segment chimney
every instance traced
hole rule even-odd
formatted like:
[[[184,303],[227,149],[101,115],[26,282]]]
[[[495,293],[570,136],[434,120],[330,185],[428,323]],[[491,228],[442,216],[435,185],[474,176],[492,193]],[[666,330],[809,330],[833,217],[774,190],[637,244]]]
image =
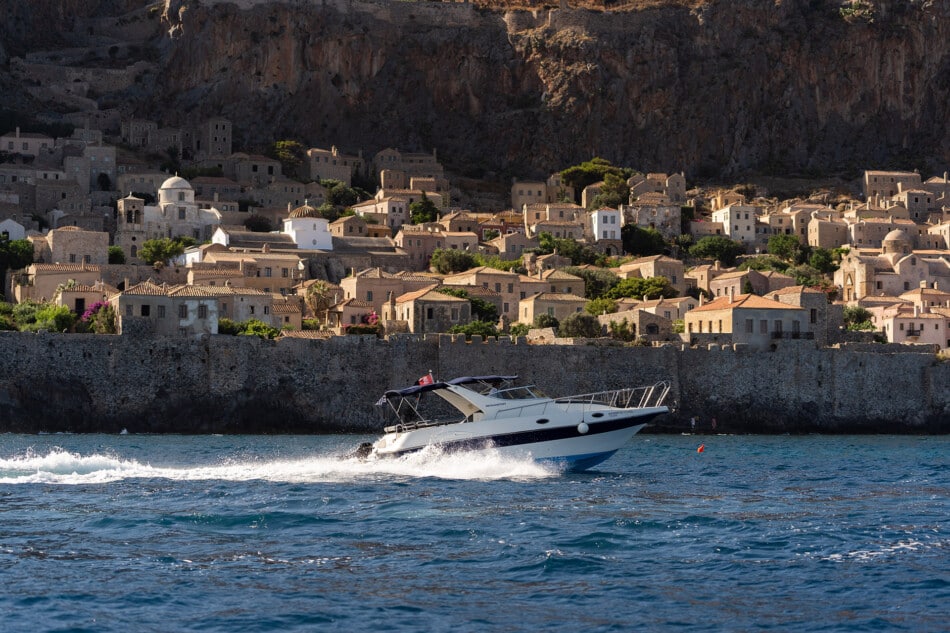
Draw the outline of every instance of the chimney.
[[[704,305],[705,301],[705,293],[701,292],[700,291],[698,302],[699,300],[699,305],[700,307]]]
[[[914,308],[913,315],[916,319],[919,315],[919,308],[917,304],[914,304]]]

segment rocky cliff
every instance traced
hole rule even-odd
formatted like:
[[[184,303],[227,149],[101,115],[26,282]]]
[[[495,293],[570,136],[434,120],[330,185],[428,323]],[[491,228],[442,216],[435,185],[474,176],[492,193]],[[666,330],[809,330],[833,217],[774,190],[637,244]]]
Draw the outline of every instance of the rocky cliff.
[[[612,11],[550,8],[527,11],[494,10],[465,3],[323,0],[172,0],[150,5],[130,0],[16,0],[0,36],[9,104],[46,99],[38,108],[55,108],[55,97],[35,89],[26,95],[42,64],[101,67],[129,73],[128,81],[97,85],[97,78],[85,76],[86,99],[174,125],[220,113],[234,121],[239,138],[250,144],[283,136],[370,153],[387,146],[438,151],[440,158],[456,171],[476,176],[486,172],[520,175],[539,174],[597,155],[645,170],[685,170],[691,176],[860,170],[891,165],[943,172],[950,157],[950,0],[842,2],[835,0],[714,0],[634,2]],[[24,71],[18,60],[37,64]]]

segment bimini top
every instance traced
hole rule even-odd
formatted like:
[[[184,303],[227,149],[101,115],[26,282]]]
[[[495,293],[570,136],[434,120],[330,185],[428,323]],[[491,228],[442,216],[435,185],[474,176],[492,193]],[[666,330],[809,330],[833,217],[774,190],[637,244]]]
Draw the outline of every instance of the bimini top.
[[[439,389],[444,389],[450,385],[462,385],[475,383],[498,384],[515,380],[519,376],[515,375],[502,376],[504,375],[488,375],[486,376],[472,376],[460,377],[447,381],[440,381],[422,385],[415,385],[401,389],[386,391],[383,396],[377,404],[381,403],[388,399],[401,398]]]

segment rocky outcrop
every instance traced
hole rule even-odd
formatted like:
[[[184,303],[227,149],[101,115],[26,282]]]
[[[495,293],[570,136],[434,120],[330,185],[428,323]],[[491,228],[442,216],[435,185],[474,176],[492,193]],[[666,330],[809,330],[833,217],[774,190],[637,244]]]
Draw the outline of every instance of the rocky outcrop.
[[[129,67],[143,59],[155,63],[153,71],[139,73],[131,88],[93,96],[109,105],[174,124],[218,114],[231,118],[245,143],[265,142],[277,137],[298,137],[312,144],[375,151],[387,146],[431,150],[456,171],[477,176],[488,171],[524,175],[563,167],[595,155],[646,170],[686,170],[689,176],[844,171],[891,165],[943,172],[950,156],[950,1],[861,2],[862,11],[842,10],[842,2],[830,0],[711,0],[651,2],[612,12],[565,9],[503,12],[457,3],[322,0],[292,2],[167,0],[164,6],[145,8],[133,1],[18,0],[1,42],[10,58],[57,47],[97,46],[113,53],[93,56],[93,62]]]

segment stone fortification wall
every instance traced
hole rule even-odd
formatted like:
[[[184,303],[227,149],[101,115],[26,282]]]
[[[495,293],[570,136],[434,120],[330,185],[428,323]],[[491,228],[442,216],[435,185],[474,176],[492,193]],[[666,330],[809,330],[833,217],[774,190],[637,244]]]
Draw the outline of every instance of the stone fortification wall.
[[[670,380],[673,413],[657,421],[657,429],[683,430],[691,416],[716,417],[726,432],[950,432],[950,363],[905,347],[818,349],[806,344],[783,344],[776,352],[758,352],[742,347],[707,347],[534,346],[506,340],[468,343],[447,335],[423,338],[406,334],[385,340],[359,336],[316,340],[293,339],[266,341],[251,337],[213,336],[190,340],[89,335],[0,333],[0,431],[147,432],[378,432],[384,423],[373,403],[387,389],[406,386],[431,369],[438,378],[485,373],[517,374],[556,396]]]

